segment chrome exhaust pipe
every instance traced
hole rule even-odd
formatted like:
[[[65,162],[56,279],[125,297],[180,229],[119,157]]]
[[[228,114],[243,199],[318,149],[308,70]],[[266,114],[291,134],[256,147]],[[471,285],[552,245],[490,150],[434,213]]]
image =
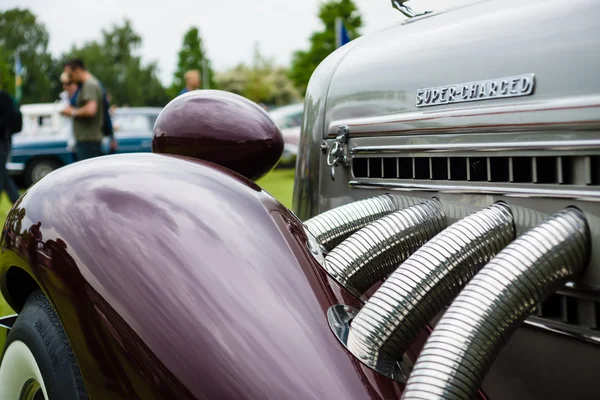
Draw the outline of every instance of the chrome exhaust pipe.
[[[339,244],[353,233],[372,222],[381,218],[393,212],[407,207],[417,202],[417,199],[401,196],[388,194],[358,201],[335,208],[318,215],[304,222],[304,224],[309,233],[313,235],[319,245],[329,251]]]
[[[429,241],[405,261],[381,286],[358,313],[350,325],[347,343],[347,348],[365,364],[387,376],[398,379],[400,372],[395,368],[408,348],[427,325],[458,293],[475,274],[496,254],[514,239],[515,233],[512,214],[507,206],[500,202],[456,222]]]
[[[501,252],[480,271],[457,297],[438,323],[421,352],[409,379],[402,399],[442,398],[447,399],[471,399],[480,387],[485,375],[501,349],[515,331],[534,310],[536,306],[565,284],[569,280],[580,274],[589,262],[591,250],[591,243],[589,227],[583,213],[575,208],[569,208],[559,213],[521,236]]]
[[[346,288],[358,297],[362,295],[376,283],[380,281],[391,273],[405,260],[413,253],[446,227],[446,220],[443,208],[437,200],[428,200],[390,214],[366,226],[353,234],[325,256],[324,266],[331,276]]]

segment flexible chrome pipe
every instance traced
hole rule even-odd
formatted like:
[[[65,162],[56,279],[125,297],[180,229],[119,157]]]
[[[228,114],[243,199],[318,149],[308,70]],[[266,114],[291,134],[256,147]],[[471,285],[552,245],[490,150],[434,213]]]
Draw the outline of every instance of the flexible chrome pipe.
[[[374,221],[386,215],[409,206],[418,200],[407,197],[386,194],[384,195],[354,202],[332,209],[316,216],[304,222],[305,227],[315,238],[317,242],[327,250],[331,250],[354,232]]]
[[[446,227],[446,218],[441,204],[436,200],[428,200],[385,216],[357,231],[326,255],[324,265],[326,270],[345,287],[359,297],[375,284],[390,274],[405,260],[413,253]]]
[[[589,261],[591,249],[590,234],[586,219],[582,212],[572,207],[557,214],[521,236],[501,252],[478,273],[458,296],[443,316],[426,343],[410,376],[402,399],[442,398],[447,399],[471,399],[480,386],[486,373],[499,352],[514,332],[539,304],[570,280],[582,272]]]
[[[515,236],[512,214],[507,206],[500,202],[460,220],[438,234],[407,259],[383,284],[373,295],[352,321],[348,338],[348,349],[363,362],[380,372],[391,377],[396,377],[395,365],[419,334],[427,325],[458,293],[473,276],[495,255],[513,240]]]

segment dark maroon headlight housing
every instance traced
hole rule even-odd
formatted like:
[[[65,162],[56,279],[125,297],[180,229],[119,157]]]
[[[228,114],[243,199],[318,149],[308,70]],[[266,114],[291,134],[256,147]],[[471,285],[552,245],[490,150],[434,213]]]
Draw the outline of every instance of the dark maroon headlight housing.
[[[213,90],[197,90],[179,96],[171,101],[162,111],[158,117],[154,127],[152,149],[154,153],[170,154],[187,156],[215,163],[234,171],[254,181],[267,173],[278,163],[283,151],[284,144],[281,132],[265,111],[256,104],[241,96],[228,92]]]

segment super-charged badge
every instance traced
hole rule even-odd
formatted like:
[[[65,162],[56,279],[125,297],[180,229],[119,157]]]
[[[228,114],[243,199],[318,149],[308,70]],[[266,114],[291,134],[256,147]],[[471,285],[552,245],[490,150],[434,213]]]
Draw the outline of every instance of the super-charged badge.
[[[532,73],[522,75],[482,81],[477,81],[439,87],[428,88],[424,88],[417,91],[416,100],[416,106],[421,107],[475,101],[524,96],[533,94],[535,83],[535,75]]]

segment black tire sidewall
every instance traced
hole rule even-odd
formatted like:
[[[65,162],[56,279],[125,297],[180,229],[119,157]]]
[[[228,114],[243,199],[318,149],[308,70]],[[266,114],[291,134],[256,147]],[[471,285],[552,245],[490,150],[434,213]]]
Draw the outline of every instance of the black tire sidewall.
[[[67,336],[57,315],[47,298],[39,290],[31,294],[8,335],[3,354],[13,341],[21,341],[27,346],[33,355],[40,370],[48,396],[48,400],[87,400],[88,398],[83,379]]]
[[[43,159],[36,159],[29,164],[25,170],[24,177],[25,184],[28,188],[35,183],[34,181],[33,172],[34,168],[40,165],[44,164],[52,167],[53,171],[60,167],[59,163],[51,159],[47,159],[41,158]]]

